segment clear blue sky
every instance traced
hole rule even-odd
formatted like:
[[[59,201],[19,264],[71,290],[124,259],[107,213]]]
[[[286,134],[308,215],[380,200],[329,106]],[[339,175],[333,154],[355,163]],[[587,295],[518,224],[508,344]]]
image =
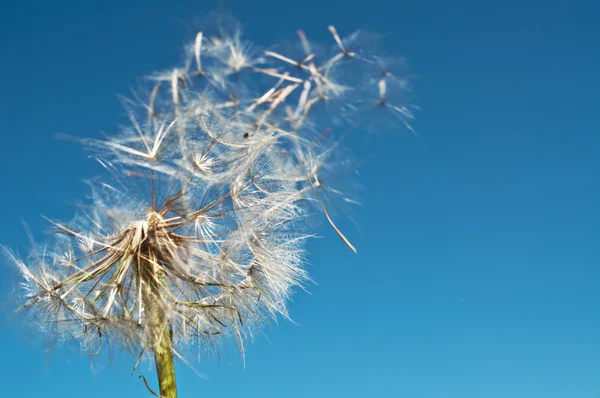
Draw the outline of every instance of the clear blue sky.
[[[290,311],[297,325],[284,321],[248,346],[246,370],[233,352],[219,361],[205,360],[196,367],[208,378],[200,378],[184,365],[177,366],[181,397],[253,397],[559,398],[598,398],[600,394],[600,119],[598,111],[600,48],[599,7],[592,2],[544,0],[472,1],[310,0],[296,1],[236,0],[225,3],[245,25],[248,37],[266,46],[285,38],[293,39],[296,28],[304,28],[313,38],[327,39],[326,25],[334,23],[344,33],[359,27],[390,34],[385,47],[408,58],[412,71],[421,77],[416,81],[419,138],[407,133],[367,138],[353,136],[349,141],[358,157],[377,154],[361,167],[361,181],[368,189],[361,194],[368,206],[355,211],[360,230],[342,222],[359,251],[354,256],[326,227],[319,231],[325,238],[310,242],[311,274],[318,285],[296,295]],[[1,86],[0,109],[1,242],[24,253],[28,241],[20,220],[27,221],[38,239],[47,227],[40,214],[67,220],[73,213],[69,203],[84,197],[87,188],[79,181],[99,172],[78,144],[53,139],[54,132],[96,138],[125,120],[116,94],[127,94],[136,76],[174,64],[190,31],[186,25],[217,5],[199,1],[103,1],[7,2],[0,15]],[[73,349],[59,349],[47,356],[41,343],[11,320],[8,305],[2,304],[0,344],[3,395],[14,397],[150,397],[129,374],[134,358],[118,354],[91,364],[86,354]],[[2,300],[16,282],[8,266],[2,268]],[[148,363],[138,370],[155,386],[153,370]]]

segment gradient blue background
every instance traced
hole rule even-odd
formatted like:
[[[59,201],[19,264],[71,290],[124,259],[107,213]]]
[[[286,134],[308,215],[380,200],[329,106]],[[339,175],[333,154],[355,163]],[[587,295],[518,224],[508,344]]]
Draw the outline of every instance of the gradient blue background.
[[[406,133],[349,140],[358,157],[377,154],[360,169],[367,207],[356,210],[360,231],[340,220],[360,252],[354,256],[324,225],[319,232],[326,238],[310,242],[311,273],[318,285],[296,295],[290,311],[298,326],[284,321],[248,346],[246,370],[234,353],[219,364],[206,359],[197,367],[208,379],[198,377],[184,365],[177,366],[181,397],[243,397],[592,398],[600,397],[600,151],[599,6],[581,1],[412,1],[356,0],[248,1],[230,1],[227,6],[244,22],[248,36],[264,46],[293,36],[299,27],[319,41],[330,40],[325,27],[333,22],[342,33],[362,28],[393,34],[386,41],[386,47],[407,57],[416,74],[417,103],[423,108],[415,125],[420,137]],[[5,2],[0,17],[0,181],[0,242],[25,253],[28,241],[20,220],[28,221],[37,239],[47,227],[39,215],[68,220],[72,212],[69,202],[84,197],[87,188],[79,180],[99,172],[77,144],[54,140],[53,132],[96,138],[125,120],[116,94],[127,94],[136,76],[174,64],[190,32],[186,24],[216,6],[198,1],[112,1]],[[60,349],[47,356],[42,345],[12,321],[7,304],[3,304],[0,335],[2,396],[20,397],[151,397],[129,374],[134,359],[119,354],[90,366],[89,357],[72,349]],[[2,267],[2,297],[14,286],[14,275],[9,267]],[[151,364],[138,369],[155,385]]]

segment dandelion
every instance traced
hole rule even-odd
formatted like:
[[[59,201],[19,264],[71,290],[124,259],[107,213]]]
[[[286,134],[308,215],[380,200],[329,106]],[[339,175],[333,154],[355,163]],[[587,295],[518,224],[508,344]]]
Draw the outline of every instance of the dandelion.
[[[294,288],[303,288],[310,280],[305,268],[305,241],[312,236],[306,225],[307,204],[313,204],[348,248],[357,250],[336,224],[329,209],[334,198],[356,204],[351,194],[336,187],[330,173],[352,164],[339,162],[341,141],[328,139],[321,127],[335,116],[320,117],[315,113],[320,104],[334,101],[351,103],[364,92],[356,84],[377,80],[378,94],[369,101],[390,107],[404,123],[411,115],[402,107],[388,103],[388,79],[401,80],[399,75],[346,76],[343,68],[354,63],[375,64],[365,53],[353,48],[355,35],[343,40],[332,25],[328,28],[338,49],[331,58],[319,59],[301,30],[298,34],[304,55],[295,60],[272,50],[261,52],[236,29],[219,29],[217,33],[199,32],[186,48],[188,55],[182,65],[151,75],[148,99],[123,100],[132,125],[103,140],[80,139],[107,173],[102,177],[88,181],[92,195],[71,222],[50,221],[56,233],[53,240],[24,259],[6,249],[22,276],[20,312],[37,323],[42,331],[58,341],[77,340],[92,356],[99,353],[108,339],[138,356],[133,369],[145,355],[153,355],[159,383],[158,397],[177,397],[174,358],[184,359],[193,345],[215,355],[226,341],[235,341],[244,359],[244,345],[266,321],[290,317],[285,306]],[[393,89],[407,88],[396,84]]]

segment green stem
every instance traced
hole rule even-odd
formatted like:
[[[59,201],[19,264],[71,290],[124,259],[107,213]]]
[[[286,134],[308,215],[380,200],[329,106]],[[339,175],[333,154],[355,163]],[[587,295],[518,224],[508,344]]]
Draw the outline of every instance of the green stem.
[[[167,317],[163,305],[163,299],[161,290],[156,281],[151,275],[157,270],[152,270],[152,264],[145,262],[141,265],[148,267],[141,272],[143,282],[145,285],[143,302],[151,335],[152,350],[153,350],[161,398],[177,398],[177,392],[173,353],[171,334]]]
[[[156,328],[153,334],[153,349],[161,397],[168,398],[177,398],[177,393],[172,344],[169,328],[167,322],[161,322]]]

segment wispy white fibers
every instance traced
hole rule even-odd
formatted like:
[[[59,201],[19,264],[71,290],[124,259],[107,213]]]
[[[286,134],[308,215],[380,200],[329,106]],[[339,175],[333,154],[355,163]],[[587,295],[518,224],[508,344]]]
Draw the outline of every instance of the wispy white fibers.
[[[165,312],[177,356],[193,343],[213,352],[224,338],[232,337],[243,350],[244,342],[262,322],[288,316],[286,305],[294,287],[302,287],[309,279],[305,269],[305,241],[312,235],[304,220],[309,212],[321,214],[347,247],[357,250],[336,223],[329,207],[333,198],[355,204],[352,194],[329,184],[328,172],[342,167],[340,142],[323,133],[332,121],[345,117],[365,103],[386,108],[403,124],[413,117],[409,103],[391,103],[395,89],[406,99],[409,86],[405,75],[388,69],[382,58],[370,53],[370,47],[358,47],[357,33],[345,38],[331,25],[331,51],[312,51],[316,46],[299,30],[299,52],[276,46],[263,51],[242,36],[240,29],[221,28],[215,33],[203,29],[186,48],[188,56],[181,64],[150,75],[146,94],[136,93],[135,100],[124,100],[132,125],[103,140],[83,140],[107,172],[104,178],[90,180],[91,197],[71,223],[53,223],[58,237],[52,244],[24,259],[10,255],[22,275],[22,311],[45,332],[59,339],[77,339],[92,353],[98,352],[107,338],[134,351],[150,350],[147,307],[149,291]]]

